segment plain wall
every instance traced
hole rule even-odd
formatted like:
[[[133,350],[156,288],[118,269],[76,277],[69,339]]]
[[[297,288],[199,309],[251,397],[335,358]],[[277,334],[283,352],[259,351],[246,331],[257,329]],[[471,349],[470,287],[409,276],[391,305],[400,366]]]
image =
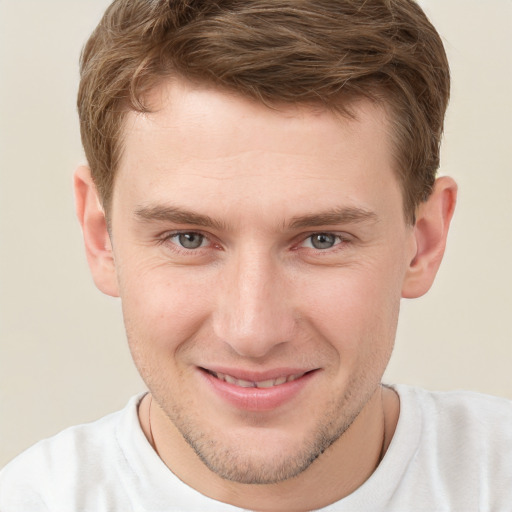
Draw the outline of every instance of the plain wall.
[[[129,358],[118,300],[103,297],[94,287],[85,260],[79,227],[74,215],[71,186],[73,169],[83,161],[75,104],[80,49],[108,3],[104,0],[0,0],[0,466],[30,444],[67,426],[97,418],[124,405],[129,396],[145,388]],[[455,177],[460,187],[459,202],[443,266],[434,287],[424,298],[403,302],[396,349],[385,378],[386,382],[402,382],[439,390],[465,388],[512,398],[512,200],[512,0],[428,0],[421,2],[444,39],[452,66],[453,90],[445,132],[441,172]]]

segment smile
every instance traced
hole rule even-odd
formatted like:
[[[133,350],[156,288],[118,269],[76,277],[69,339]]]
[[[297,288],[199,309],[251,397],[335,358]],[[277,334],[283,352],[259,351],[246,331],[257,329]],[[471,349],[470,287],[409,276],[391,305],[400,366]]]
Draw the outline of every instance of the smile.
[[[208,371],[209,373],[218,379],[227,383],[244,388],[270,388],[294,381],[305,375],[306,372],[292,375],[283,376],[273,379],[269,379],[261,381],[250,381],[236,378],[230,375],[218,372]]]
[[[207,386],[220,400],[216,405],[226,404],[239,410],[255,412],[266,412],[274,410],[298,398],[305,388],[309,387],[319,373],[320,368],[310,370],[295,368],[285,368],[256,372],[252,371],[222,368],[210,369],[199,367],[199,372]]]

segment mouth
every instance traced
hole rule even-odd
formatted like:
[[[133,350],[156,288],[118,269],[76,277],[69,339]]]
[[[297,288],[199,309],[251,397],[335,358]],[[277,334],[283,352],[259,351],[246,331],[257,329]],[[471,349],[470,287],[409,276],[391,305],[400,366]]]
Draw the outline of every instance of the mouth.
[[[228,374],[204,369],[203,370],[207,373],[220,380],[228,383],[229,384],[243,388],[252,388],[267,389],[282,385],[299,379],[310,372],[305,372],[281,376],[273,379],[269,379],[254,381],[240,379]]]
[[[305,370],[296,368],[284,368],[258,372],[248,370],[220,368],[210,369],[202,367],[198,367],[208,386],[220,400],[220,404],[228,404],[238,410],[254,412],[268,412],[282,407],[298,398],[305,388],[309,388],[320,369]]]

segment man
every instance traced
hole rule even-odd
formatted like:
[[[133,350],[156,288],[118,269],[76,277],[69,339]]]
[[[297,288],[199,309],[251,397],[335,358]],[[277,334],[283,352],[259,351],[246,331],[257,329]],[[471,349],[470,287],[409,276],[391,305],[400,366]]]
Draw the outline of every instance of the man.
[[[78,105],[87,164],[74,174],[77,209],[93,279],[103,293],[121,298],[130,350],[150,392],[133,398],[125,409],[92,424],[75,427],[40,443],[16,459],[0,474],[0,511],[237,510],[508,510],[512,501],[512,407],[508,401],[466,393],[435,394],[404,386],[386,387],[380,383],[393,346],[401,297],[417,298],[429,290],[441,261],[457,195],[452,178],[437,178],[439,145],[449,92],[449,70],[440,38],[418,6],[410,0],[311,0],[179,1],[115,0],[83,50]]]

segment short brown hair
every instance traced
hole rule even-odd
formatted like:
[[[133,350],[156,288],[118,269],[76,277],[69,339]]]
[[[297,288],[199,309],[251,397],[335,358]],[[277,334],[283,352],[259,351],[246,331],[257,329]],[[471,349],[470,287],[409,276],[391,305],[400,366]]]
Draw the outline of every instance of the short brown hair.
[[[445,113],[449,96],[449,67],[441,39],[419,6],[412,0],[114,0],[85,46],[81,58],[81,78],[78,101],[82,140],[95,183],[107,212],[110,203],[116,167],[122,151],[122,130],[124,117],[129,110],[147,111],[144,101],[145,94],[169,76],[178,76],[196,82],[214,85],[269,104],[286,103],[323,104],[332,109],[344,110],[350,98],[368,97],[386,106],[390,113],[398,175],[403,191],[405,214],[413,223],[415,209],[431,192],[439,164],[439,151]]]

